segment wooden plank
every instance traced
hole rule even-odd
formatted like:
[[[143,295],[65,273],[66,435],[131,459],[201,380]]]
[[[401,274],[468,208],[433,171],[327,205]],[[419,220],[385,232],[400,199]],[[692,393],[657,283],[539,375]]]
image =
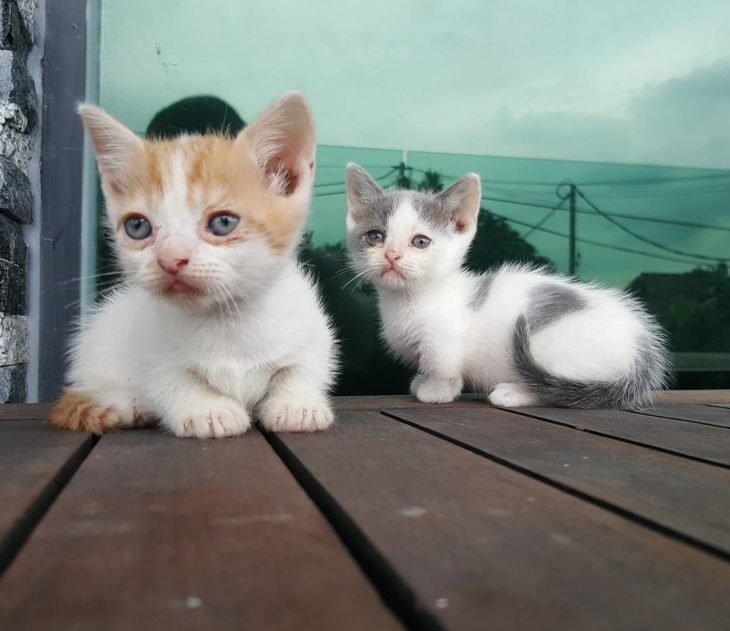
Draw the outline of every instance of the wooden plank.
[[[260,434],[253,433],[239,439],[209,441],[176,439],[153,430],[136,430],[103,437],[5,574],[0,591],[0,628],[117,629],[164,629],[239,628],[294,629],[303,626],[319,629],[390,629],[401,628],[320,514]]]
[[[545,419],[578,429],[610,437],[614,437],[714,464],[730,467],[730,434],[724,428],[616,410],[599,409],[587,410],[536,407],[510,409],[511,413]]]
[[[13,557],[19,547],[45,511],[71,473],[91,448],[94,439],[86,435],[48,430],[41,421],[7,421],[0,425],[0,512],[0,573]]]
[[[448,628],[461,629],[638,629],[725,629],[730,615],[730,564],[462,448],[374,412],[341,412],[335,429],[319,435],[278,434],[271,441],[314,488],[324,510],[344,510],[361,535],[415,593],[414,608],[422,608]],[[457,416],[456,410],[444,410],[444,414]]]
[[[341,396],[334,398],[335,409],[348,410],[373,410],[411,408],[428,408],[431,404],[420,403],[413,395],[397,395]],[[697,391],[665,391],[656,393],[656,400],[658,404],[705,404],[727,402],[730,406],[730,390],[699,390]],[[478,407],[485,397],[474,393],[466,393],[458,400],[448,404],[441,404],[442,407]]]
[[[698,422],[721,427],[730,428],[730,412],[727,408],[696,404],[694,405],[663,405],[652,408],[638,411],[638,413],[647,415],[693,422]]]
[[[655,403],[660,404],[700,404],[723,403],[730,404],[730,390],[726,389],[718,389],[716,390],[669,390],[657,392],[655,396]]]
[[[619,509],[689,540],[705,549],[715,549],[730,560],[730,470],[678,457],[665,453],[575,430],[532,418],[519,416],[502,410],[487,407],[446,412],[438,409],[396,410],[387,412],[398,418],[477,449],[481,452]]]
[[[35,420],[43,420],[47,419],[51,406],[50,404],[0,404],[0,421]]]
[[[335,410],[364,410],[379,411],[386,408],[390,409],[411,408],[426,408],[432,405],[419,402],[413,395],[369,395],[367,396],[338,396],[333,399]],[[460,399],[451,403],[440,404],[444,407],[478,407],[484,405],[484,397],[474,394],[464,394]]]

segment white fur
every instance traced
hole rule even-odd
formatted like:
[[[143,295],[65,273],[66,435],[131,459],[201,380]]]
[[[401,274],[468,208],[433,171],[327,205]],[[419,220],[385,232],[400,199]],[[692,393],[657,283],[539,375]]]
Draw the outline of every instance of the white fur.
[[[507,265],[498,270],[491,284],[486,302],[476,311],[471,304],[480,280],[479,276],[462,269],[461,265],[474,233],[459,234],[446,228],[439,229],[424,221],[406,199],[389,217],[384,244],[356,250],[359,232],[371,229],[366,217],[359,224],[351,217],[349,221],[351,255],[355,265],[377,287],[384,339],[394,354],[419,368],[410,390],[421,401],[432,403],[448,402],[458,396],[465,384],[489,397],[493,404],[505,407],[535,405],[541,402],[521,381],[513,362],[513,343],[516,320],[526,311],[530,289],[546,283],[568,286],[583,298],[588,307],[564,316],[530,336],[530,349],[537,363],[553,375],[580,381],[608,381],[631,370],[640,336],[647,331],[634,303],[620,293],[523,266]],[[381,271],[387,267],[384,256],[388,249],[401,249],[403,278]],[[409,244],[416,234],[428,235],[433,241],[427,249],[420,250]]]
[[[72,345],[69,387],[104,407],[117,408],[122,424],[133,425],[139,416],[157,421],[178,436],[221,437],[245,433],[255,414],[265,428],[277,431],[312,431],[326,428],[334,421],[327,394],[334,380],[336,357],[334,335],[315,288],[295,262],[296,237],[281,251],[277,251],[254,226],[246,226],[246,214],[240,212],[239,239],[224,245],[205,239],[205,217],[200,211],[212,205],[227,210],[228,199],[212,199],[220,192],[188,187],[183,152],[179,149],[162,165],[162,187],[119,195],[110,184],[119,172],[118,163],[136,155],[142,141],[116,121],[93,106],[79,108],[95,144],[106,195],[107,209],[118,255],[128,283],[113,293],[81,328]],[[272,104],[239,138],[253,142],[253,153],[265,176],[271,160],[282,154],[277,164],[295,174],[296,190],[282,192],[280,181],[270,184],[277,195],[288,195],[288,206],[303,225],[311,196],[314,167],[315,139],[310,117],[302,96],[291,92]],[[135,242],[125,235],[122,219],[129,213],[153,210],[149,215],[154,229],[148,240]],[[185,260],[174,279],[197,290],[198,294],[170,294],[172,278],[163,268],[163,261]],[[182,137],[177,146],[182,149],[191,139]]]
[[[71,386],[103,404],[116,407],[130,420],[136,413],[155,418],[177,435],[202,437],[235,435],[247,431],[256,405],[260,403],[261,423],[273,430],[314,430],[327,428],[334,419],[326,397],[334,375],[333,335],[311,283],[293,262],[289,262],[253,305],[232,301],[203,312],[182,307],[137,287],[126,286],[113,294],[94,315],[75,342],[70,376]]]

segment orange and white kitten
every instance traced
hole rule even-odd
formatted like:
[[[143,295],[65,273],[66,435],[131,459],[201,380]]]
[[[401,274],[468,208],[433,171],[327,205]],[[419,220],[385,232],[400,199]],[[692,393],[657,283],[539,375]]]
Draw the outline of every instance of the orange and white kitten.
[[[51,425],[96,433],[157,421],[180,437],[224,437],[246,433],[254,413],[265,428],[274,431],[312,431],[327,428],[334,420],[327,396],[335,371],[335,340],[315,288],[296,263],[295,249],[311,202],[316,146],[312,119],[301,93],[288,93],[271,105],[234,139],[214,135],[181,137],[170,140],[143,140],[98,108],[85,104],[78,108],[95,149],[116,249],[127,282],[100,306],[76,337],[71,354],[70,384],[51,414]]]

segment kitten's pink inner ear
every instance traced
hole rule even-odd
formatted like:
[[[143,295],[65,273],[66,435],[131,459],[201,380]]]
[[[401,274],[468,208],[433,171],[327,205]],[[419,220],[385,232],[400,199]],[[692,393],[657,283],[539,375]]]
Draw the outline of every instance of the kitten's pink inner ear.
[[[78,107],[79,113],[88,132],[94,148],[100,172],[105,183],[112,193],[119,195],[123,189],[119,180],[120,172],[131,162],[135,160],[144,145],[142,139],[115,119],[94,105],[83,104]]]
[[[439,195],[447,211],[451,213],[452,220],[455,230],[461,234],[472,229],[476,223],[481,201],[481,182],[479,176],[475,174],[470,174],[461,178],[446,190],[442,191]]]
[[[248,128],[241,133],[241,137],[247,139],[256,160],[261,167],[266,180],[277,193],[284,196],[293,195],[304,179],[311,184],[315,158],[316,144],[313,124],[309,111],[302,95],[297,93],[289,93],[267,107],[263,114]]]
[[[264,167],[265,176],[268,183],[283,196],[289,196],[296,190],[299,182],[299,177],[294,169],[289,167],[286,162],[278,158],[275,158],[268,161]]]

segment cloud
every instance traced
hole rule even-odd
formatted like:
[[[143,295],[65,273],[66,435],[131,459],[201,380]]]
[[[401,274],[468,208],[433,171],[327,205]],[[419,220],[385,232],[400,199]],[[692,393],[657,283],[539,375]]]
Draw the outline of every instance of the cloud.
[[[492,120],[497,144],[510,148],[511,153],[565,159],[670,164],[690,166],[730,168],[730,59],[723,59],[708,65],[696,68],[685,74],[654,84],[646,84],[630,99],[624,116],[614,116],[562,109],[514,114],[509,108],[502,108]]]
[[[636,156],[640,159],[730,168],[730,59],[723,59],[707,66],[698,68],[683,76],[676,77],[654,86],[646,86],[634,100],[630,109]]]
[[[607,116],[566,111],[531,112],[516,116],[506,109],[501,109],[495,117],[493,123],[498,140],[519,154],[554,157],[558,149],[560,157],[578,160],[605,160],[607,155],[612,160],[619,161],[625,156],[628,140],[628,129],[624,120]]]

